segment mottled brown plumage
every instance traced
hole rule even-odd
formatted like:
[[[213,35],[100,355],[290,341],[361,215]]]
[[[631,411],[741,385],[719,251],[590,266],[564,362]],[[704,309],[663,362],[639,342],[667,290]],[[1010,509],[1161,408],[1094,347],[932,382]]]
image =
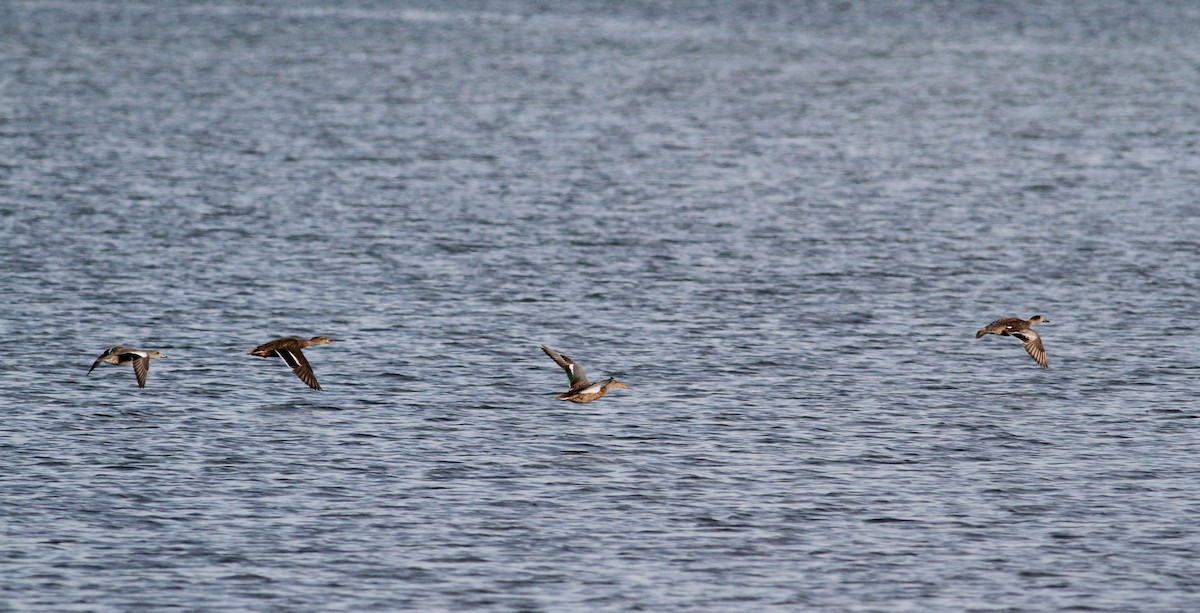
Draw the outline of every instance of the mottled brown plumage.
[[[292,337],[280,338],[248,350],[248,354],[266,358],[271,357],[279,357],[290,367],[297,377],[311,388],[317,390],[322,389],[301,349],[312,346],[329,344],[335,342],[323,336],[316,336],[309,339],[303,339]]]

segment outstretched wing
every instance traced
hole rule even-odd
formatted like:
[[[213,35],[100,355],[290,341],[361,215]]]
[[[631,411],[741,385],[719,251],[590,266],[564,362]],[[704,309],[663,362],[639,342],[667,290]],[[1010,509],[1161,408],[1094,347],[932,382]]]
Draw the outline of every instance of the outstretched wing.
[[[1048,359],[1040,335],[1035,331],[1031,329],[1024,329],[1010,334],[1022,341],[1024,348],[1031,357],[1043,368],[1048,368]]]
[[[144,388],[146,383],[150,361],[150,357],[139,354],[126,354],[134,358],[132,364],[137,380],[138,388]]]
[[[283,360],[302,381],[312,389],[322,390],[310,366],[302,352],[298,349],[277,349],[273,352]]]
[[[590,384],[587,379],[581,366],[571,359],[543,345],[542,350],[558,364],[566,373],[570,382],[570,391],[588,387]]]
[[[119,353],[127,349],[123,346],[118,345],[109,348],[98,357],[94,361],[92,365],[89,369],[88,374],[98,366],[105,361],[106,358],[116,353]]]

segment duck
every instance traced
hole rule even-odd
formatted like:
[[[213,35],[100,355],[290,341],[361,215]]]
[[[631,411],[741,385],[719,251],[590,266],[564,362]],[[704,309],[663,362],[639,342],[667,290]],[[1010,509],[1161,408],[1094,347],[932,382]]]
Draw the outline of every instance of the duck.
[[[111,347],[95,359],[89,371],[88,375],[98,366],[103,363],[119,366],[125,366],[132,365],[139,388],[145,388],[151,358],[162,358],[167,357],[159,351],[137,349],[121,345]]]
[[[989,334],[1015,337],[1023,342],[1024,350],[1043,368],[1048,368],[1048,359],[1040,335],[1031,328],[1035,325],[1049,322],[1041,315],[1035,315],[1028,320],[1012,317],[999,319],[980,329],[976,334],[977,339]]]
[[[335,341],[323,336],[315,336],[310,339],[304,339],[293,337],[279,338],[258,346],[247,351],[248,354],[266,358],[273,357],[280,357],[288,367],[289,366],[299,379],[311,388],[317,390],[322,389],[315,376],[310,365],[301,350],[308,347],[333,343]]]
[[[565,392],[556,396],[556,400],[567,401],[583,404],[591,402],[602,397],[611,389],[621,388],[630,390],[629,386],[612,377],[601,383],[590,383],[580,365],[570,358],[544,345],[540,348],[565,371],[570,383],[570,388]]]

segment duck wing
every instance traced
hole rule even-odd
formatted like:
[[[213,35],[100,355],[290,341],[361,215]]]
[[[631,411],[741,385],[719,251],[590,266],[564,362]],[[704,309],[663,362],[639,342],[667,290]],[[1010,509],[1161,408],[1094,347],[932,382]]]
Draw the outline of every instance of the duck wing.
[[[98,366],[103,363],[104,359],[108,354],[106,353],[95,359],[88,371],[88,375]]]
[[[274,350],[274,354],[281,358],[292,370],[296,375],[301,380],[312,389],[322,390],[310,366],[303,353],[297,348],[283,348]]]
[[[128,355],[132,360],[132,364],[137,380],[139,388],[144,388],[146,383],[150,362],[150,357],[141,352],[122,355]]]
[[[88,372],[89,375],[96,367],[105,362],[105,359],[112,355],[124,352],[128,350],[126,347],[120,345],[111,347],[105,351],[98,357],[94,361]]]
[[[543,345],[541,349],[561,367],[563,368],[567,375],[570,383],[570,387],[569,391],[574,391],[579,389],[588,387],[590,384],[584,373],[582,367],[572,359],[559,353],[558,352]]]
[[[1040,335],[1035,331],[1030,328],[1009,333],[1022,341],[1025,351],[1043,368],[1048,368],[1048,359]]]

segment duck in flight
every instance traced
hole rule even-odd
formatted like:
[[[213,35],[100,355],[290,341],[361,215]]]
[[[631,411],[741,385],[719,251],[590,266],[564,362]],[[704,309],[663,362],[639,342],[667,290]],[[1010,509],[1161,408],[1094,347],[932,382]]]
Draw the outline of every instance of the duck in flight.
[[[561,354],[554,350],[543,345],[541,349],[565,371],[571,384],[569,390],[559,395],[555,399],[580,403],[587,403],[603,397],[610,389],[619,388],[629,389],[629,387],[614,378],[610,378],[603,382],[593,384],[588,381],[581,366],[570,358]]]
[[[99,365],[103,363],[119,366],[125,366],[132,365],[134,370],[139,388],[145,388],[151,358],[164,358],[163,354],[156,350],[144,350],[118,345],[110,348],[95,360],[89,370],[88,375]]]
[[[1040,323],[1049,323],[1042,315],[1036,315],[1027,321],[1017,318],[1005,318],[997,320],[979,330],[976,335],[977,339],[989,334],[995,334],[1005,336],[1012,336],[1022,341],[1025,351],[1043,368],[1048,368],[1048,359],[1040,335],[1032,329],[1033,325]]]
[[[266,358],[273,357],[279,357],[290,367],[297,377],[311,388],[317,390],[322,390],[307,360],[301,350],[306,347],[329,344],[335,341],[322,336],[315,336],[308,340],[292,337],[280,338],[248,350],[248,354]]]

